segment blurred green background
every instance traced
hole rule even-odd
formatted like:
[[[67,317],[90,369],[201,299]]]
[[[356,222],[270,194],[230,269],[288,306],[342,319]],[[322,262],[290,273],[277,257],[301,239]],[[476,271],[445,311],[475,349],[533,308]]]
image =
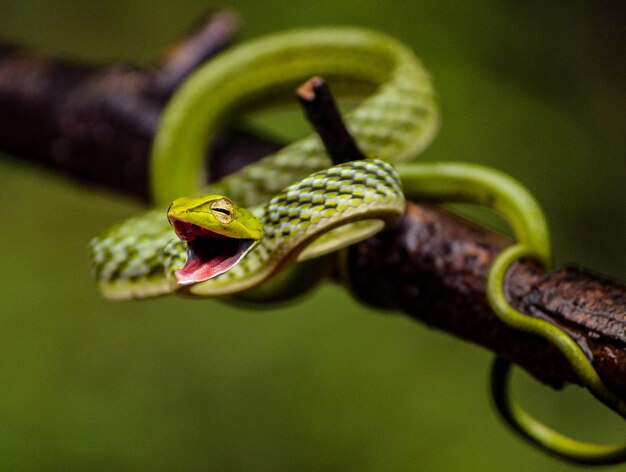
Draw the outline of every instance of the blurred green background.
[[[397,315],[376,312],[355,303],[338,287],[326,286],[301,304],[269,312],[242,311],[211,301],[189,301],[170,298],[147,302],[112,304],[100,298],[86,268],[86,241],[113,223],[140,210],[137,204],[56,177],[2,156],[0,163],[0,308],[0,470],[365,470],[561,471],[574,468],[536,451],[513,435],[494,415],[486,392],[490,353]],[[495,166],[523,181],[544,205],[552,229],[557,263],[575,262],[626,280],[626,197],[624,152],[626,115],[624,7],[621,2],[459,1],[232,1],[246,21],[241,36],[247,38],[299,25],[358,24],[391,33],[410,45],[431,69],[440,97],[443,119],[441,133],[422,159],[471,161]],[[120,61],[147,63],[211,6],[200,0],[160,1],[0,0],[0,36],[43,51],[95,62]],[[576,387],[557,393],[537,385],[521,374],[516,377],[516,390],[534,412],[568,432],[591,440],[624,440],[625,426]],[[305,131],[306,126],[278,130],[290,135]]]

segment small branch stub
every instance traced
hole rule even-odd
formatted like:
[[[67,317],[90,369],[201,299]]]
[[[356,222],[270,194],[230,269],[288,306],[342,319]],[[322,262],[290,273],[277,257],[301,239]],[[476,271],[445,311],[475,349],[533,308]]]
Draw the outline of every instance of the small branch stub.
[[[366,159],[349,132],[341,115],[329,87],[324,79],[320,77],[313,77],[299,87],[296,94],[308,120],[323,142],[327,152],[334,164],[338,164],[352,161]]]

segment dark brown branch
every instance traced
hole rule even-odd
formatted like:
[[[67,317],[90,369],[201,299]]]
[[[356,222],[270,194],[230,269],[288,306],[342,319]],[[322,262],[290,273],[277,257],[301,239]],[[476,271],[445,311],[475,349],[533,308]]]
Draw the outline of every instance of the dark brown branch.
[[[24,51],[9,45],[0,45],[0,149],[15,156],[49,167],[60,173],[148,201],[148,186],[147,175],[150,146],[165,102],[171,93],[198,64],[210,58],[230,42],[237,28],[237,16],[230,11],[216,10],[197,28],[160,60],[160,67],[154,70],[127,66],[92,66],[72,63]],[[277,144],[245,130],[237,129],[225,133],[216,143],[216,151],[230,158],[210,166],[214,176],[245,165],[251,157],[257,158],[278,148]]]
[[[349,262],[351,287],[359,299],[381,308],[399,310],[422,322],[483,346],[504,358],[520,365],[544,382],[557,387],[565,383],[578,383],[570,367],[558,351],[542,339],[513,330],[503,324],[490,309],[485,296],[486,277],[493,258],[511,242],[503,237],[434,206],[410,203],[406,215],[396,228],[373,237],[351,248]],[[598,373],[607,385],[622,398],[626,398],[626,286],[578,267],[565,267],[546,275],[532,262],[519,263],[510,277],[507,286],[511,301],[518,309],[533,316],[553,322],[570,333],[592,353]]]
[[[320,77],[313,77],[298,88],[296,94],[307,118],[321,139],[331,159],[335,164],[364,159],[365,157],[350,134],[342,118],[336,103],[328,86],[324,79]]]
[[[8,47],[0,47],[0,147],[30,160],[45,162],[57,172],[62,172],[142,198],[146,196],[148,150],[163,104],[155,98],[154,73],[130,68],[96,68],[66,63],[24,53]],[[543,381],[556,386],[576,380],[559,353],[544,341],[512,330],[501,324],[488,307],[485,297],[485,278],[491,261],[509,242],[504,238],[435,207],[410,203],[404,220],[394,228],[357,245],[350,251],[349,270],[355,295],[362,300],[388,310],[399,310],[427,324],[484,346],[505,358],[521,365]],[[626,286],[603,278],[581,268],[565,268],[544,276],[533,264],[520,264],[508,282],[511,299],[521,310],[556,323],[587,344],[602,378],[617,394],[626,399]],[[223,138],[220,155],[214,164],[224,172],[237,169],[277,147],[274,143],[236,131]],[[345,135],[340,126],[321,125],[330,117],[336,121],[337,111],[320,105],[319,113],[308,116],[322,135],[327,133],[326,145],[334,149],[341,148]]]

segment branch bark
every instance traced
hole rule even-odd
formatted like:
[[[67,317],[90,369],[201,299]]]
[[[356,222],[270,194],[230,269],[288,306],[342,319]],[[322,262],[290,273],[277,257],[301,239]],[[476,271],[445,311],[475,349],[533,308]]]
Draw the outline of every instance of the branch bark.
[[[173,91],[195,68],[230,44],[238,27],[238,17],[230,10],[216,10],[159,59],[155,68],[149,69],[126,65],[102,66],[78,64],[22,50],[14,46],[0,43],[0,149],[15,156],[44,166],[58,173],[148,201],[148,168],[151,143],[164,105]],[[258,158],[276,150],[281,146],[246,129],[229,129],[220,136],[209,151],[228,158],[211,161],[210,175],[219,177],[244,165],[250,157]]]
[[[81,65],[29,53],[7,45],[0,45],[0,148],[26,161],[44,164],[51,170],[146,201],[149,147],[162,109],[169,95],[196,66],[230,42],[237,23],[232,13],[218,10],[167,54],[155,70],[119,66],[99,67]],[[434,206],[409,203],[407,214],[396,227],[350,248],[349,271],[355,297],[383,309],[401,311],[417,320],[483,346],[506,359],[519,364],[541,380],[556,387],[578,381],[558,351],[543,340],[512,330],[501,323],[489,308],[485,296],[485,279],[492,259],[511,241]],[[511,300],[520,310],[555,323],[589,347],[602,380],[619,396],[626,400],[626,286],[579,267],[566,267],[546,275],[530,262],[519,263],[506,284]],[[227,131],[213,147],[212,174],[217,177],[233,171],[280,147],[276,142],[242,129]],[[307,114],[328,147],[337,148],[346,139],[337,123],[338,112],[314,97],[301,102],[311,113]]]
[[[541,381],[558,388],[567,383],[579,383],[571,368],[557,349],[543,339],[511,329],[502,323],[491,310],[486,299],[486,279],[492,260],[512,241],[435,206],[410,203],[405,216],[396,228],[373,237],[352,247],[349,254],[350,283],[357,298],[380,308],[398,310],[424,323],[485,347],[500,356],[521,366]],[[621,398],[626,398],[626,285],[579,267],[564,267],[545,275],[532,261],[519,262],[508,278],[506,287],[510,301],[519,310],[532,316],[552,322],[569,333],[593,355],[595,367],[605,384]]]

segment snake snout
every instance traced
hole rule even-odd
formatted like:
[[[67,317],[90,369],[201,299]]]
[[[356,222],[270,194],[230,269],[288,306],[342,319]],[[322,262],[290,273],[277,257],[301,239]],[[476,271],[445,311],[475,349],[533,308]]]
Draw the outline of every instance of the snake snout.
[[[179,285],[188,285],[206,281],[227,271],[236,265],[239,261],[252,247],[255,241],[251,239],[244,239],[234,238],[219,234],[197,225],[175,219],[173,226],[176,233],[181,240],[187,243],[187,258],[184,267],[174,272]]]

